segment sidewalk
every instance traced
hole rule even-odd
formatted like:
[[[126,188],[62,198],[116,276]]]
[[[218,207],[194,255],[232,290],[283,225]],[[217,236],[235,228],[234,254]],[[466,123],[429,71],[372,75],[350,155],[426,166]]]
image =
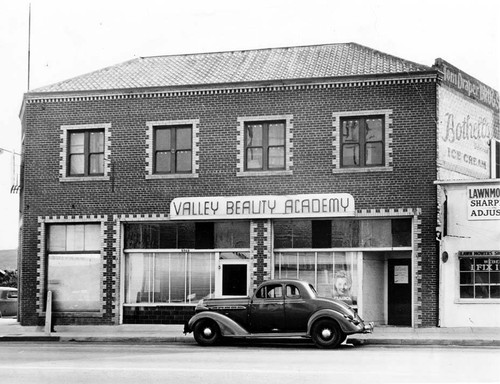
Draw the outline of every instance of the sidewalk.
[[[22,327],[14,318],[0,318],[0,341],[32,341],[95,342],[149,343],[185,343],[196,344],[192,334],[183,335],[183,325],[136,325],[98,326],[56,326],[55,331],[49,335],[45,334],[43,327]],[[454,346],[479,346],[500,347],[500,328],[423,328],[415,329],[403,327],[378,326],[372,334],[358,334],[348,337],[348,342],[356,345],[367,344],[390,345],[416,345],[437,346],[441,345]]]

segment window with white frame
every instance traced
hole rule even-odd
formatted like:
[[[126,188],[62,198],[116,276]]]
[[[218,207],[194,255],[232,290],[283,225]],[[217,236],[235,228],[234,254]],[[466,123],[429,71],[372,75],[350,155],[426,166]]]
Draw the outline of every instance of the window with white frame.
[[[459,263],[459,295],[460,299],[475,299],[479,300],[490,299],[500,299],[500,251],[462,251],[458,253]]]
[[[47,247],[48,251],[47,274],[47,290],[52,291],[53,303],[53,311],[58,312],[97,312],[101,310],[101,246],[101,224],[53,224],[48,226],[48,232]]]

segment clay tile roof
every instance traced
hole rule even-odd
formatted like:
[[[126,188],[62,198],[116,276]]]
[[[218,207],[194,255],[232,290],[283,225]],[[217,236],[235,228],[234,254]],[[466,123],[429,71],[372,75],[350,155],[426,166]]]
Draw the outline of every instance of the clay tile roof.
[[[142,57],[73,78],[51,85],[32,90],[30,93],[47,93],[116,90],[120,89],[201,86],[262,81],[266,82],[303,79],[326,78],[428,71],[429,67],[395,57],[355,43],[335,44],[240,51],[147,57]]]

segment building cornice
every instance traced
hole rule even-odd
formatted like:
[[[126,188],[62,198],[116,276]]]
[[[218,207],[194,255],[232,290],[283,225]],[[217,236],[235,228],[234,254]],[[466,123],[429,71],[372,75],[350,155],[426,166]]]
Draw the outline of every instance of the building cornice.
[[[498,179],[469,179],[447,180],[440,180],[434,181],[435,186],[436,185],[449,185],[458,184],[456,185],[463,184],[500,184],[500,179],[496,178]]]
[[[341,88],[417,83],[438,82],[438,71],[434,71],[404,73],[389,75],[375,75],[356,77],[305,79],[300,79],[260,82],[240,83],[230,83],[173,87],[158,87],[103,90],[42,93],[30,92],[24,95],[23,104],[59,102],[108,100],[168,97],[221,94],[269,92],[278,91],[312,89]]]

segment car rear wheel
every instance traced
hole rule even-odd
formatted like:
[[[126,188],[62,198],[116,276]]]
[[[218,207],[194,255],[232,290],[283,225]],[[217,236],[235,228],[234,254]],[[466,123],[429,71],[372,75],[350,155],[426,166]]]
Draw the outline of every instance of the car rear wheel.
[[[202,319],[195,324],[193,331],[194,337],[196,341],[199,345],[206,346],[211,346],[215,345],[220,341],[221,335],[220,330],[218,326],[215,321],[207,319]]]
[[[318,347],[323,348],[336,348],[346,339],[346,335],[342,332],[337,322],[333,320],[327,319],[319,319],[313,326],[311,332],[311,336],[313,341]]]

